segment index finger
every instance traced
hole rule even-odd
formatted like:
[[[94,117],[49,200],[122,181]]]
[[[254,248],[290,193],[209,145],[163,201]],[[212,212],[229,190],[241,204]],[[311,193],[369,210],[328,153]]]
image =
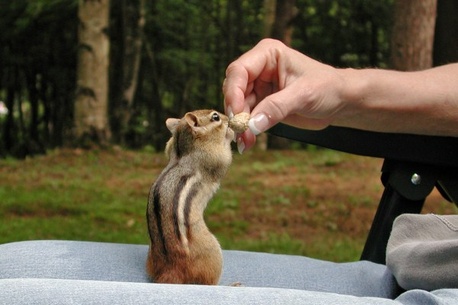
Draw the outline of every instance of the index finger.
[[[229,65],[226,71],[226,78],[223,84],[223,89],[225,108],[226,113],[230,114],[231,111],[233,115],[242,112],[244,109],[245,97],[247,94],[248,83],[249,81],[248,72],[243,66],[238,64],[237,62],[233,62],[233,63]]]
[[[282,43],[269,39],[264,39],[251,49],[229,65],[226,70],[226,78],[223,85],[223,92],[225,96],[225,100],[226,112],[230,108],[235,114],[245,110],[251,109],[247,104],[246,98],[250,96],[254,92],[253,83],[258,78],[269,83],[275,74],[276,66],[276,59],[275,52],[272,51]]]

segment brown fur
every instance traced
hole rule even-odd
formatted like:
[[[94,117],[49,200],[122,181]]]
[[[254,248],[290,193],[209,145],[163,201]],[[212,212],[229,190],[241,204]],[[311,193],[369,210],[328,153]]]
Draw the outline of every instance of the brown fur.
[[[167,142],[166,153],[169,158],[169,163],[152,186],[150,192],[147,211],[148,228],[151,242],[146,265],[147,272],[153,281],[159,283],[204,284],[214,285],[218,283],[222,269],[222,252],[218,242],[205,225],[203,214],[206,205],[218,188],[221,179],[226,172],[231,162],[232,156],[230,148],[230,142],[234,135],[233,131],[228,128],[228,118],[224,115],[213,110],[198,110],[187,114],[181,119],[168,119],[166,125],[172,133],[172,138]]]

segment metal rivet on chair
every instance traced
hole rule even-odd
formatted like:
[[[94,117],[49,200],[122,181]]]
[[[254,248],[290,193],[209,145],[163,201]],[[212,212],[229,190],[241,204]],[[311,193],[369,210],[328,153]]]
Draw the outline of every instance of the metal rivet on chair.
[[[421,176],[419,174],[415,173],[414,173],[411,178],[411,183],[415,185],[419,185],[421,182]]]

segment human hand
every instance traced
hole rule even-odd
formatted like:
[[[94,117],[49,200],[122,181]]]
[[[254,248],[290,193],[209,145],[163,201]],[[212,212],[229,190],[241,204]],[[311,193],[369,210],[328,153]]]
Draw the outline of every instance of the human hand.
[[[228,115],[246,112],[251,114],[250,129],[241,135],[238,140],[238,144],[242,146],[242,151],[251,147],[255,142],[255,136],[280,122],[306,129],[321,129],[327,127],[333,120],[336,114],[343,106],[341,95],[342,88],[344,81],[340,75],[339,70],[327,65],[318,62],[286,46],[279,41],[265,38],[252,49],[230,64],[226,71],[226,78],[223,85],[223,91],[225,98],[225,108]]]

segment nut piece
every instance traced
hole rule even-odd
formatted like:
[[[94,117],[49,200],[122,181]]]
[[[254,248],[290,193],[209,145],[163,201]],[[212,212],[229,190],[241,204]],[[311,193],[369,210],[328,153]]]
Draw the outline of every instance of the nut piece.
[[[250,118],[250,114],[248,113],[242,112],[233,116],[229,121],[229,126],[234,132],[239,134],[242,133],[248,129],[248,122]]]

